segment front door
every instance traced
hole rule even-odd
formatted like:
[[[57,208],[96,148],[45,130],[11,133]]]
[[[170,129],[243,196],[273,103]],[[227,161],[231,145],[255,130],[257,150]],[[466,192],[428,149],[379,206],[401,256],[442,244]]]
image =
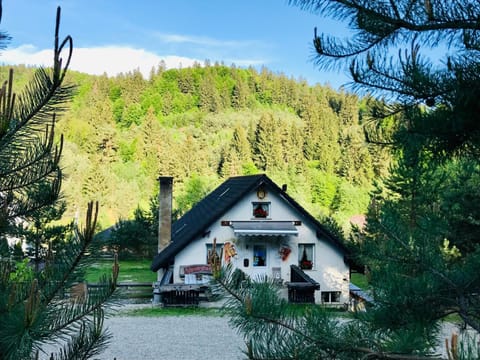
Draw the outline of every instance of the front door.
[[[251,274],[252,278],[263,277],[267,275],[268,273],[267,269],[269,268],[269,261],[267,249],[267,246],[265,242],[255,242],[252,247],[252,263]]]

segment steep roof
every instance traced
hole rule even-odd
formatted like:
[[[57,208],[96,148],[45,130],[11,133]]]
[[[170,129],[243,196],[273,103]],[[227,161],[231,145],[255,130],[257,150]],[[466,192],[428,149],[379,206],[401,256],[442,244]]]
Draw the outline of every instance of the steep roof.
[[[247,194],[261,185],[264,185],[280,195],[292,206],[300,213],[311,221],[316,228],[317,234],[338,247],[346,254],[347,250],[343,244],[291,197],[264,174],[255,175],[232,177],[228,179],[199,202],[189,211],[183,216],[172,224],[172,241],[167,247],[154,258],[151,267],[151,271],[157,271],[162,267],[168,266],[173,260],[175,255],[185,248],[190,242],[207,231],[209,226],[220,218],[220,216],[232,207]]]

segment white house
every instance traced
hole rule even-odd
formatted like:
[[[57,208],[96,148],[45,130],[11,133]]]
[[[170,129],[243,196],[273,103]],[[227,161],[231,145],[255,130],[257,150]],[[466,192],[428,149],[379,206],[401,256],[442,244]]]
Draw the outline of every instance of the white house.
[[[202,273],[208,272],[207,257],[215,242],[223,264],[230,263],[253,278],[264,275],[275,278],[289,290],[289,296],[304,285],[312,284],[312,302],[339,306],[349,302],[349,291],[350,269],[346,260],[347,250],[341,242],[292,198],[287,193],[286,186],[280,187],[264,174],[259,175],[232,177],[227,180],[202,200],[168,229],[168,219],[160,218],[159,252],[152,262],[151,270],[159,272],[159,280],[164,285],[178,286],[202,283]],[[160,178],[168,185],[160,191],[160,202],[168,203],[165,209],[160,211],[162,217],[172,211],[168,198],[171,194],[171,178]]]

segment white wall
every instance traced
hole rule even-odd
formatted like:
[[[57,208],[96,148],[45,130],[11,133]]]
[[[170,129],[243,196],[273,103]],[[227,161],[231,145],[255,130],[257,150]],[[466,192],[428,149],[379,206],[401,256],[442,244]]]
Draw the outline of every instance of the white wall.
[[[181,282],[179,275],[180,266],[206,263],[206,244],[211,244],[216,237],[217,244],[222,244],[228,241],[234,242],[238,255],[232,259],[234,266],[239,268],[252,277],[260,275],[272,276],[272,267],[281,267],[281,276],[284,282],[290,281],[290,264],[298,265],[298,244],[315,244],[315,250],[314,269],[304,271],[320,284],[320,290],[315,293],[316,303],[321,301],[320,291],[342,291],[340,303],[348,302],[349,295],[349,268],[344,262],[343,254],[334,246],[326,241],[317,238],[313,225],[309,223],[307,219],[302,217],[277,194],[273,194],[267,190],[267,196],[259,201],[254,191],[212,224],[207,230],[209,235],[205,237],[200,237],[195,240],[175,257],[174,282]],[[276,221],[285,221],[300,220],[303,225],[297,226],[298,236],[265,236],[261,237],[245,236],[235,238],[233,230],[230,226],[221,226],[221,220],[236,221],[254,220],[252,216],[252,202],[261,201],[270,202],[270,219]],[[253,244],[265,244],[267,248],[267,267],[253,267]],[[289,257],[283,262],[278,251],[282,245],[288,245],[291,250]],[[244,267],[244,259],[249,259],[249,267]]]

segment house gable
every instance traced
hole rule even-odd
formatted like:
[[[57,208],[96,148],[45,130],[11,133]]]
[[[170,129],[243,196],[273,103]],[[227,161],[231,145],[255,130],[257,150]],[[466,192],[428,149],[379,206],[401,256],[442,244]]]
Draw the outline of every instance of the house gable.
[[[210,226],[214,223],[222,220],[222,216],[235,207],[249,194],[257,191],[258,204],[263,197],[265,189],[281,199],[304,219],[311,224],[315,230],[317,237],[325,240],[335,247],[341,253],[345,255],[348,251],[342,243],[282,189],[264,174],[234,177],[228,179],[198,203],[181,218],[172,224],[172,242],[154,258],[151,267],[151,271],[157,271],[161,268],[165,268],[172,264],[176,255],[194,240],[207,234]],[[244,231],[252,230],[258,233],[258,229],[252,229],[253,223],[244,218],[240,218],[235,222],[225,223],[224,226],[231,226],[233,230]],[[265,234],[269,231],[288,231],[283,227],[288,226],[287,222],[292,219],[284,219],[285,223],[274,224],[271,220],[264,220],[268,224],[263,230]],[[254,226],[260,226],[261,217],[256,219],[253,206],[251,214],[257,224]],[[245,222],[241,225],[241,220],[247,220],[248,226]],[[290,225],[289,231],[296,229]],[[223,221],[230,221],[230,218]]]

